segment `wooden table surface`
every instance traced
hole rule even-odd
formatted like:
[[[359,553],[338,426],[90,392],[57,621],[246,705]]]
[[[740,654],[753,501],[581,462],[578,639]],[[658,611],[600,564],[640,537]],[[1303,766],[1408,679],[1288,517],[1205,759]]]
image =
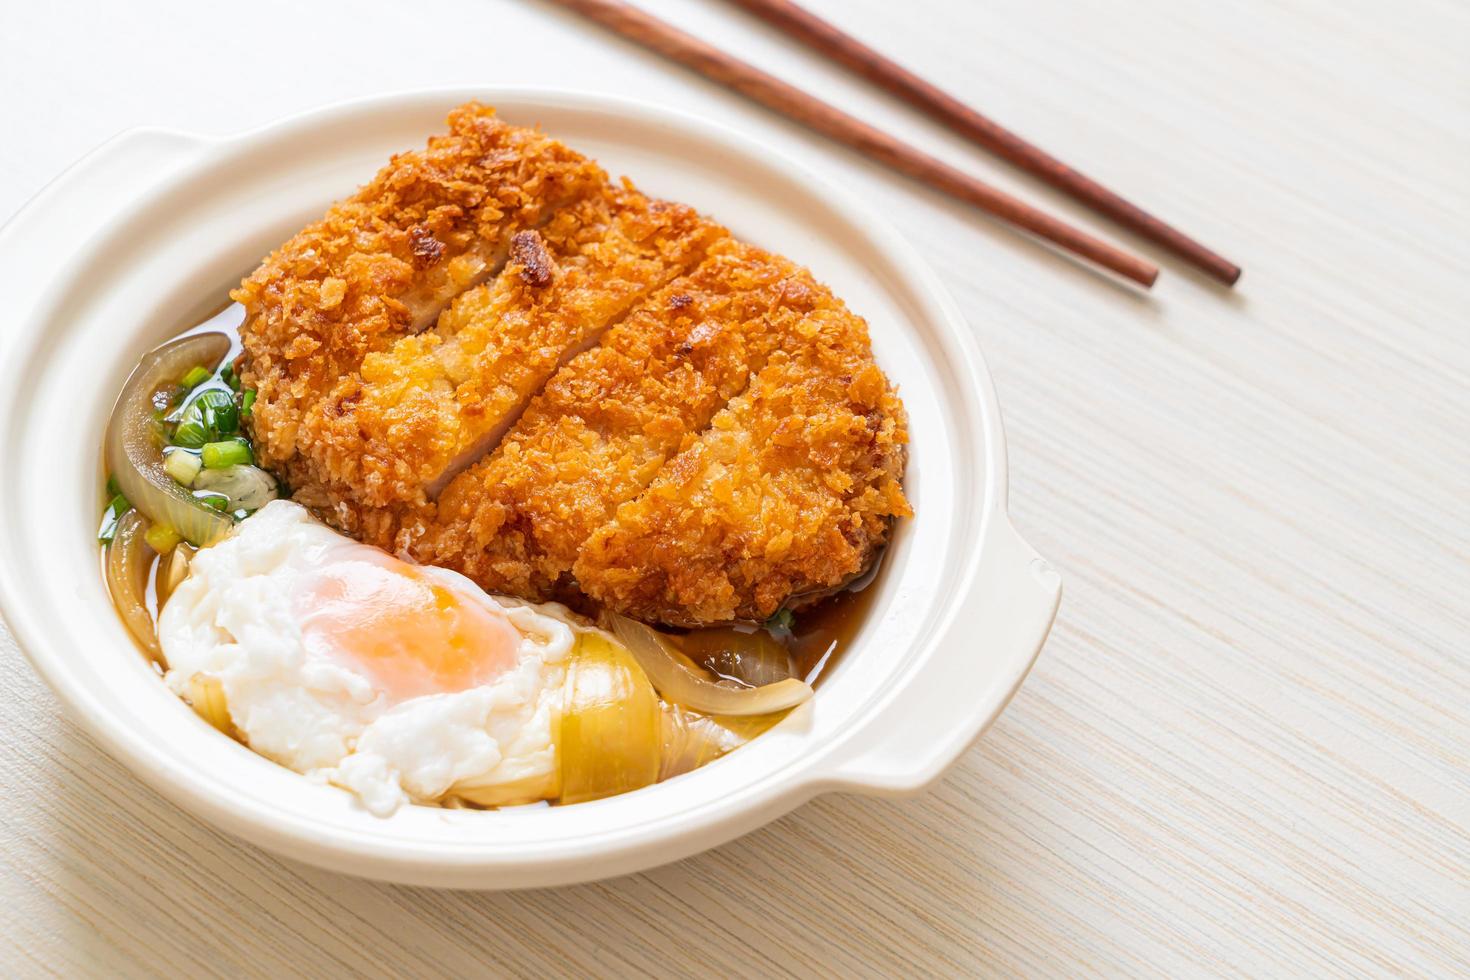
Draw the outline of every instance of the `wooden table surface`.
[[[143,0],[128,4],[7,4],[0,38],[0,215],[9,214],[71,160],[119,129],[146,123],[221,134],[341,98],[433,83],[525,83],[597,88],[695,109],[770,139],[876,200],[941,273],[982,341],[1006,413],[1017,525],[1065,577],[1062,613],[1033,675],[992,732],[929,794],[900,802],[829,796],[715,852],[634,877],[532,894],[461,894],[382,886],[292,865],[218,834],[146,789],[65,720],[8,635],[0,630],[0,971],[7,975],[846,974],[1134,974],[1449,975],[1470,973],[1470,161],[1470,7],[1448,0],[1269,3],[1167,0],[1091,6],[1068,0],[807,0],[812,6],[1243,264],[1240,289],[1227,293],[1171,264],[1149,297],[1105,280],[539,3],[479,1],[208,4]],[[644,0],[647,6],[969,169],[1089,224],[1079,211],[713,0]]]

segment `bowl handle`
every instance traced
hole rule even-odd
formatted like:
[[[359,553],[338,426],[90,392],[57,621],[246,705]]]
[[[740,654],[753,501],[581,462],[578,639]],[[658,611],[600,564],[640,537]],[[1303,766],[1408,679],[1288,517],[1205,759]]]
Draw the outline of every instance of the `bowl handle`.
[[[890,795],[914,793],[938,779],[988,728],[1016,692],[1034,662],[1052,626],[1060,602],[1061,580],[1057,572],[1024,541],[1005,515],[998,516],[984,538],[983,558],[955,628],[960,636],[984,637],[983,644],[953,643],[878,709],[881,719],[863,727],[866,734],[836,750],[836,765],[826,769],[823,789]],[[976,658],[1001,659],[1005,665],[981,691],[965,681]],[[996,703],[995,711],[978,717],[972,706],[977,699]]]

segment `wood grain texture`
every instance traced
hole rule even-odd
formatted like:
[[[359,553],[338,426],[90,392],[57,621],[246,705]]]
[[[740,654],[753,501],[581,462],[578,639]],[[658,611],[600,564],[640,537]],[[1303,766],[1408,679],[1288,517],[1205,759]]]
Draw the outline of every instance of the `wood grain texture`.
[[[752,66],[720,48],[682,31],[637,7],[619,0],[552,0],[615,33],[688,68],[938,191],[970,204],[1004,222],[1148,288],[1155,284],[1158,267],[961,171],[777,77]]]
[[[1097,10],[1066,0],[1005,0],[979,5],[922,0],[812,0],[813,9],[1129,195],[1134,192],[1251,269],[1234,295],[1182,272],[1144,298],[848,155],[545,5],[444,0],[420,23],[384,0],[239,8],[151,0],[131,5],[12,5],[0,49],[0,214],[8,214],[70,160],[121,127],[142,124],[231,132],[336,98],[434,82],[552,82],[655,98],[752,130],[870,197],[936,266],[983,342],[1007,419],[1016,523],[1067,580],[1059,623],[1030,679],[991,733],[928,795],[904,802],[828,796],[727,847],[647,874],[576,888],[502,896],[385,887],[293,866],[221,836],[154,796],[65,721],[6,636],[0,639],[0,971],[9,976],[591,975],[1127,975],[1462,976],[1470,973],[1470,245],[1470,10],[1448,0],[1279,4],[1154,0]],[[958,164],[1080,220],[1082,212],[720,4],[646,0],[649,9]],[[400,49],[434,56],[383,59],[384,24]],[[517,38],[486,59],[487,37]]]
[[[828,57],[945,125],[967,139],[1173,254],[1224,284],[1233,286],[1243,271],[1238,266],[1010,130],[866,44],[792,0],[727,0],[766,22],[784,34]]]

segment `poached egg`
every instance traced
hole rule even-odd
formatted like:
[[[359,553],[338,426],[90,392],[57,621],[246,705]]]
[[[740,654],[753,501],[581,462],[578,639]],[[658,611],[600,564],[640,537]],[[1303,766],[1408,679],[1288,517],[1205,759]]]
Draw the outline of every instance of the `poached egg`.
[[[346,788],[374,814],[389,815],[406,802],[433,803],[455,796],[488,805],[511,805],[556,797],[558,772],[553,731],[567,665],[580,628],[565,607],[490,596],[465,577],[446,569],[413,565],[329,530],[294,501],[275,500],[241,523],[229,538],[198,553],[159,616],[158,635],[168,666],[166,684],[184,698],[196,674],[219,680],[233,726],[253,750],[299,773]]]

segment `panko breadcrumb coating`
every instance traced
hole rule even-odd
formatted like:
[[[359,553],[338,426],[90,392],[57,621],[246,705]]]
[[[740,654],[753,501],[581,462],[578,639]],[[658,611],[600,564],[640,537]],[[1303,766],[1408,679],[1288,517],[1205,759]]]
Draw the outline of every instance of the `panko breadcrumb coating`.
[[[901,487],[907,437],[903,406],[872,358],[861,320],[834,316],[807,345],[775,353],[743,394],[717,415],[694,445],[667,462],[641,496],[618,507],[614,518],[586,540],[573,570],[582,591],[605,605],[642,620],[689,626],[736,620],[763,621],[794,598],[826,593],[865,572],[885,540],[893,517],[911,514]]]
[[[574,358],[546,385],[492,455],[451,482],[440,497],[435,518],[408,550],[417,560],[456,568],[490,590],[543,598],[554,595],[587,535],[606,520],[616,502],[638,494],[663,461],[747,384],[751,367],[750,335],[761,333],[764,314],[779,307],[782,268],[756,249],[726,238],[712,247],[706,260],[690,274],[675,280],[606,333],[600,345]]]
[[[490,458],[452,482],[440,499],[437,515],[410,549],[418,560],[456,568],[489,590],[542,599],[559,594],[571,587],[571,572],[590,536],[614,517],[620,504],[637,498],[675,453],[699,444],[704,427],[765,367],[812,347],[842,351],[799,373],[773,374],[765,388],[811,383],[811,373],[825,367],[858,371],[867,366],[863,384],[876,384],[874,414],[898,406],[881,374],[872,365],[865,325],[798,266],[754,247],[730,239],[712,248],[710,258],[689,276],[676,281],[604,338],[602,346],[578,357],[560,371]],[[903,430],[901,406],[886,428],[888,438],[901,443]],[[900,491],[883,517],[907,509]],[[882,538],[881,530],[871,529],[874,544]],[[777,393],[767,390],[762,407]]]
[[[803,267],[744,242],[687,206],[652,200],[626,184],[612,185],[596,164],[534,130],[510,126],[473,102],[450,113],[449,130],[421,151],[398,155],[370,183],[281,247],[231,295],[246,307],[241,378],[257,391],[252,426],[259,461],[284,477],[295,498],[338,529],[398,554],[461,571],[488,590],[535,600],[584,597],[646,621],[691,626],[763,618],[838,588],[870,567],[895,518],[911,513],[901,487],[907,436],[903,404],[872,358],[866,324]]]
[[[631,186],[612,186],[557,213],[539,229],[515,233],[508,262],[494,281],[461,294],[440,317],[435,329],[397,340],[389,349],[367,355],[358,374],[342,379],[330,395],[306,412],[311,477],[364,506],[379,507],[393,503],[421,504],[497,444],[531,398],[560,366],[595,343],[605,329],[651,292],[700,262],[710,244],[726,232],[687,206],[649,199]]]
[[[293,464],[297,453],[311,450],[303,424],[307,411],[343,377],[357,371],[365,355],[429,325],[454,295],[494,274],[515,231],[538,226],[562,206],[605,186],[606,176],[597,165],[540,132],[503,123],[487,108],[471,102],[449,113],[449,134],[430,138],[426,150],[398,154],[373,180],[281,246],[230,295],[247,310],[240,334],[245,354],[241,380],[257,392],[252,427],[256,450],[263,464],[281,471],[289,481],[309,482],[311,475]]]

